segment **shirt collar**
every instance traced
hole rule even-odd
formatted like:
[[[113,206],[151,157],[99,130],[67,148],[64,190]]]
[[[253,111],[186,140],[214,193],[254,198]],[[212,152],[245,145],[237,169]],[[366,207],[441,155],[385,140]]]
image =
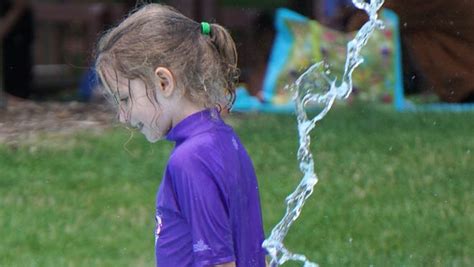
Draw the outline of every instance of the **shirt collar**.
[[[208,109],[198,112],[192,114],[187,117],[174,126],[168,133],[166,136],[166,140],[177,142],[175,143],[180,143],[192,136],[199,134],[208,130],[217,122],[221,121],[218,110],[214,108],[215,109]]]

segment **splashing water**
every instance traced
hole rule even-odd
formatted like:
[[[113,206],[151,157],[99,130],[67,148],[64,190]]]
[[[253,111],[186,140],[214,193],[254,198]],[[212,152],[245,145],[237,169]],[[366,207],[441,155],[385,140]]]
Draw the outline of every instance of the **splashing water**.
[[[352,74],[355,68],[363,62],[360,52],[376,28],[383,28],[383,23],[378,18],[377,13],[385,0],[351,0],[356,7],[365,11],[369,16],[369,21],[365,23],[353,39],[347,45],[347,55],[344,72],[339,84],[335,84],[338,79],[329,77],[329,67],[322,62],[314,64],[299,77],[288,89],[292,91],[295,103],[298,126],[299,142],[298,156],[300,170],[303,174],[303,178],[293,193],[286,198],[287,209],[283,218],[273,229],[269,238],[264,241],[263,246],[268,252],[271,258],[270,266],[276,267],[290,260],[304,262],[304,267],[314,267],[319,265],[308,260],[304,255],[292,253],[284,246],[283,241],[291,225],[299,216],[306,199],[312,194],[314,187],[318,181],[314,168],[313,156],[310,150],[310,132],[316,125],[328,112],[336,99],[346,99],[352,91]],[[319,105],[323,109],[314,117],[309,120],[305,108],[309,105]]]

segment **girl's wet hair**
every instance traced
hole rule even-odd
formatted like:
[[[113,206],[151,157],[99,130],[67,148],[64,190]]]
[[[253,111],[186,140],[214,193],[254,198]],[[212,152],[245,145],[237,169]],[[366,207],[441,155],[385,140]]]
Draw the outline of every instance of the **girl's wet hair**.
[[[237,54],[235,44],[228,31],[218,24],[211,24],[211,33],[207,35],[201,33],[201,24],[186,17],[173,8],[158,4],[147,4],[134,12],[117,26],[108,31],[99,41],[96,53],[96,69],[107,91],[113,95],[113,91],[118,89],[118,75],[129,80],[139,78],[145,83],[148,97],[154,97],[154,70],[158,67],[168,68],[174,76],[179,88],[183,88],[185,96],[190,100],[208,107],[230,108],[235,98],[235,87],[239,73],[237,66]]]

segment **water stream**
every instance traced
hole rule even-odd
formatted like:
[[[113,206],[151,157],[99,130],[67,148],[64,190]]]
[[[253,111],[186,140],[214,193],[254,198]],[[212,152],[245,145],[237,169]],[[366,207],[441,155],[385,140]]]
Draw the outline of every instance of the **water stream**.
[[[297,155],[300,170],[303,174],[301,181],[293,193],[286,198],[286,213],[280,222],[274,227],[269,238],[264,241],[263,246],[268,252],[271,259],[270,266],[276,267],[288,261],[302,261],[305,267],[314,267],[319,265],[311,261],[304,255],[291,252],[283,244],[284,239],[293,223],[299,216],[306,199],[312,194],[314,187],[318,181],[318,177],[315,172],[313,155],[310,150],[310,133],[315,127],[317,122],[324,118],[331,108],[336,99],[346,99],[352,91],[352,74],[355,68],[363,62],[360,52],[367,42],[372,33],[377,29],[383,27],[382,21],[378,19],[378,12],[385,0],[351,0],[357,8],[364,10],[370,18],[357,33],[354,39],[347,44],[347,54],[343,76],[339,79],[330,75],[329,66],[323,62],[318,62],[309,68],[291,85],[287,89],[293,93],[298,126],[299,142],[299,147]],[[306,110],[309,105],[320,107],[320,112],[315,116],[309,119]]]

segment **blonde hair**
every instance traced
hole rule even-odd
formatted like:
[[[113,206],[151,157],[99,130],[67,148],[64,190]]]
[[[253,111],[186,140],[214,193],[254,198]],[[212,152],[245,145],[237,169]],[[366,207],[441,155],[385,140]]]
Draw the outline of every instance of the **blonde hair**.
[[[237,66],[237,54],[235,44],[227,30],[218,24],[211,24],[211,31],[209,35],[201,34],[201,24],[183,15],[176,10],[168,6],[157,4],[147,4],[134,12],[117,26],[108,31],[99,41],[96,53],[96,70],[108,91],[113,94],[111,84],[104,74],[105,68],[112,68],[115,72],[115,76],[121,75],[129,80],[139,78],[146,84],[147,92],[154,89],[153,79],[154,71],[157,67],[164,67],[169,69],[175,78],[178,86],[184,89],[184,94],[189,100],[208,107],[230,108],[235,98],[235,87],[239,74]]]

